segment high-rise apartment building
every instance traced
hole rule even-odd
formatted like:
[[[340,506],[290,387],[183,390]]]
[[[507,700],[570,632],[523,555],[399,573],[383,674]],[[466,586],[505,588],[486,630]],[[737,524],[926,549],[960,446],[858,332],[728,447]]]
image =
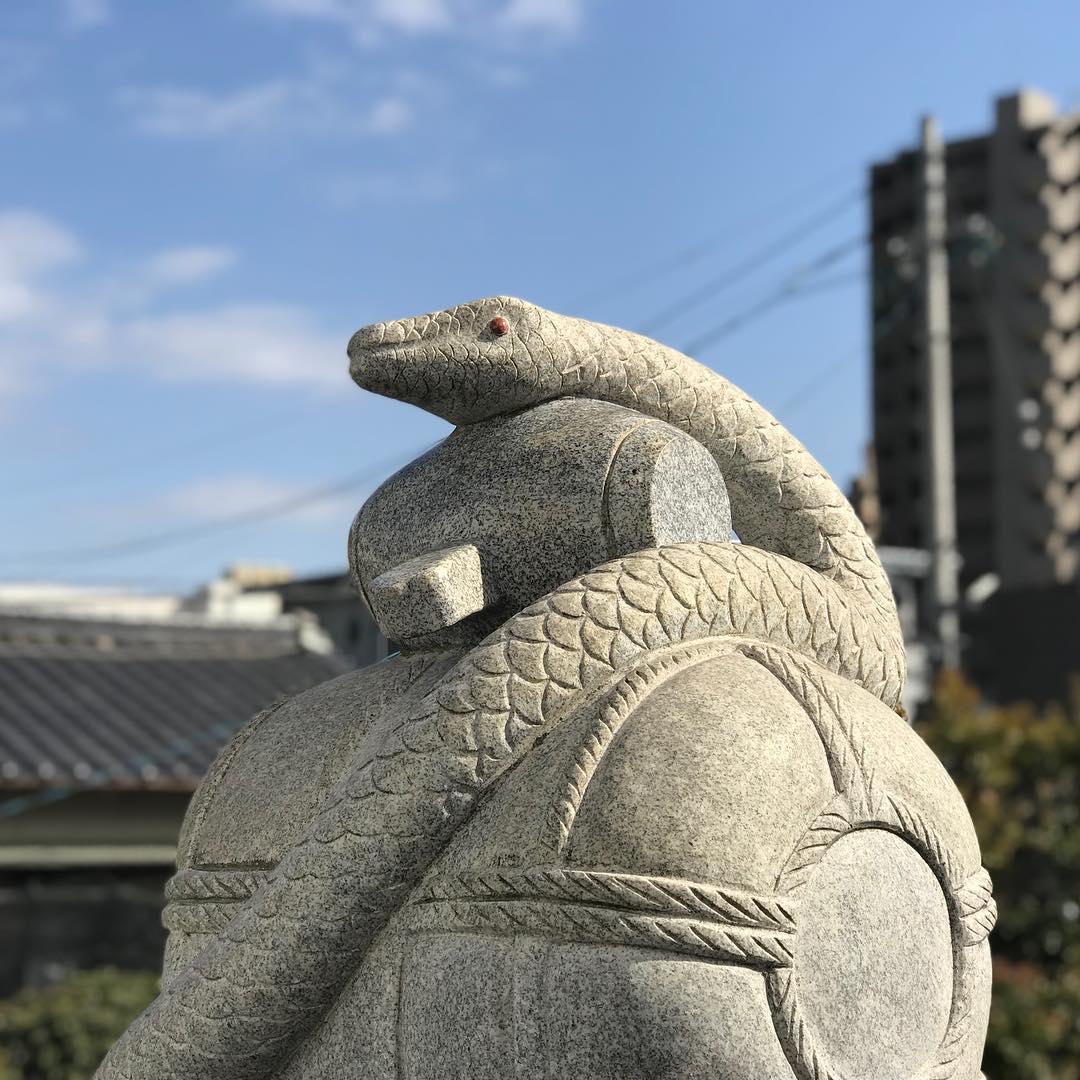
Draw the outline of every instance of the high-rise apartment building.
[[[987,134],[948,142],[945,151],[956,523],[962,587],[993,574],[1002,590],[1035,588],[1080,581],[1080,112],[1063,113],[1043,94],[1027,91],[997,101],[995,127]],[[873,258],[873,420],[882,544],[932,549],[930,493],[934,460],[929,450],[920,241],[923,206],[923,176],[918,146],[871,169],[871,219]]]

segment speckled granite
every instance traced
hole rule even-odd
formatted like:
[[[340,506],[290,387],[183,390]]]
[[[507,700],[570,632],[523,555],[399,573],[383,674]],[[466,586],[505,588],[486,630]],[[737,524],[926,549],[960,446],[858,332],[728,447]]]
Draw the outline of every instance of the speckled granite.
[[[112,1050],[97,1075],[110,1080],[245,1078],[465,1078],[799,1080],[976,1080],[987,1020],[993,899],[966,808],[935,757],[893,710],[903,681],[903,652],[887,582],[855,515],[812,457],[762,409],[712,372],[649,340],[498,297],[427,316],[365,328],[351,342],[352,374],[365,386],[426,407],[462,425],[443,444],[387,481],[358,514],[348,545],[354,581],[403,654],[308,692],[255,719],[225,751],[191,804],[164,920],[171,931],[163,993]]]

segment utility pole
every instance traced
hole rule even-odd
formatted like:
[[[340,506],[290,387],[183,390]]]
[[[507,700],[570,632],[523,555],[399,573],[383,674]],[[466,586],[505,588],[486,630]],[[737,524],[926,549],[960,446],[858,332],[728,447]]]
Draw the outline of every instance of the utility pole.
[[[934,117],[926,115],[921,122],[920,185],[920,240],[923,332],[922,351],[925,394],[926,529],[931,557],[929,616],[941,647],[941,665],[958,669],[960,662],[959,598],[953,424],[951,337],[947,237],[945,148]]]

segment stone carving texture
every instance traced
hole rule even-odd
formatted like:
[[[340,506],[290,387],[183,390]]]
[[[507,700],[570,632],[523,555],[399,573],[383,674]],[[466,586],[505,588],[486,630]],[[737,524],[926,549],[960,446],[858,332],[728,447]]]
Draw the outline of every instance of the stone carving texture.
[[[164,920],[172,935],[164,991],[103,1062],[99,1078],[541,1076],[709,1075],[809,1080],[972,1080],[977,1076],[989,994],[986,940],[996,912],[964,805],[932,755],[894,713],[904,679],[903,649],[890,589],[875,553],[844,498],[808,452],[751,399],[691,359],[642,337],[499,297],[359,331],[350,346],[353,376],[365,387],[418,405],[464,426],[438,450],[388,482],[357,517],[349,547],[358,588],[387,614],[407,656],[342,682],[277,708],[353,749],[315,765],[319,797],[280,854],[258,812],[242,857],[214,865],[191,862],[198,845],[237,831],[213,806],[227,784],[250,784],[253,803],[277,795],[284,807],[303,767],[279,725],[252,727],[225,753],[192,812]],[[546,587],[527,538],[485,535],[483,455],[528,439],[568,469],[583,530],[544,564],[574,567],[571,578]],[[588,1022],[600,1025],[587,1062],[567,1052],[560,1010],[583,987],[643,978],[631,995],[595,993]],[[664,1018],[684,1000],[699,1002],[675,1040],[664,1043]],[[439,504],[438,475],[459,455],[453,508]],[[511,1013],[497,1022],[486,996],[503,984]],[[499,458],[509,491],[529,458]],[[456,518],[476,471],[476,509]],[[727,497],[741,545],[725,536]],[[425,988],[456,978],[452,1000]],[[266,779],[239,767],[259,754]],[[711,489],[722,512],[696,509]],[[399,684],[395,672],[419,659],[421,667]],[[695,495],[680,506],[679,475]],[[662,544],[635,552],[632,537]],[[749,847],[723,840],[750,831]],[[814,916],[800,934],[803,903]],[[700,444],[720,467],[694,456]],[[413,537],[388,535],[389,520]]]

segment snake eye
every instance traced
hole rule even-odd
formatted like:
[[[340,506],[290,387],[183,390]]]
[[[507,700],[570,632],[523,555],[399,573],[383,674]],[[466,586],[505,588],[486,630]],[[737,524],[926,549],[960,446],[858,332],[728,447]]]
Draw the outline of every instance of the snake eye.
[[[510,329],[510,325],[507,319],[501,316],[497,316],[490,321],[489,325],[489,329],[495,336],[501,336],[507,333]]]

